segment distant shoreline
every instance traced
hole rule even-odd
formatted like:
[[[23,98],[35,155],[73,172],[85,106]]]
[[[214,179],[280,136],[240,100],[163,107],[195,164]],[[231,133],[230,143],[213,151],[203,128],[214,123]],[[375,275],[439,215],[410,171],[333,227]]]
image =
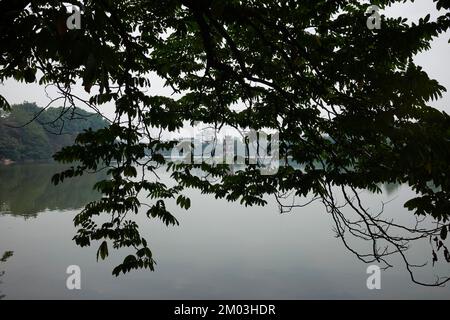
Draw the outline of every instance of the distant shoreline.
[[[0,159],[0,165],[10,165],[15,163],[15,162],[9,159]]]
[[[29,159],[16,161],[9,159],[0,159],[0,166],[7,166],[17,164],[38,164],[55,163],[55,160],[51,159],[35,159],[37,160]]]

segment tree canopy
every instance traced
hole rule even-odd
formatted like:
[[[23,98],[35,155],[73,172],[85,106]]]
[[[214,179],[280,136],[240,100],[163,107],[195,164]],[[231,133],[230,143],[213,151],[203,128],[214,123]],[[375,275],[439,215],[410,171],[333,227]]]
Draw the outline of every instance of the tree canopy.
[[[140,236],[136,223],[125,217],[142,206],[136,195],[143,192],[148,195],[148,216],[160,218],[168,225],[178,224],[177,220],[166,208],[165,202],[173,198],[183,208],[189,208],[190,201],[182,194],[184,187],[198,188],[204,193],[249,205],[264,205],[266,195],[274,195],[284,210],[283,195],[291,192],[300,197],[312,197],[321,200],[336,224],[336,232],[346,246],[362,260],[390,266],[389,257],[396,254],[402,258],[414,282],[435,286],[450,281],[446,275],[434,283],[425,283],[416,279],[405,252],[410,241],[435,238],[440,251],[433,247],[432,261],[450,261],[450,255],[445,245],[450,211],[450,116],[429,106],[430,101],[440,97],[446,89],[414,63],[413,56],[429,49],[432,40],[447,31],[450,25],[450,0],[433,0],[441,15],[433,22],[427,14],[417,23],[409,24],[405,18],[383,18],[381,29],[369,30],[366,25],[368,4],[352,0],[321,1],[193,0],[126,0],[64,1],[81,7],[81,29],[67,30],[66,20],[69,15],[61,1],[5,0],[0,5],[0,80],[11,79],[55,85],[66,100],[85,104],[100,112],[103,104],[113,101],[116,108],[116,118],[108,127],[79,134],[74,145],[62,149],[54,158],[59,161],[78,164],[54,176],[54,182],[106,167],[113,178],[94,185],[104,195],[101,200],[90,203],[74,220],[79,229],[74,239],[81,247],[100,240],[99,257],[106,258],[111,242],[114,248],[131,247],[136,249],[112,272],[117,275],[135,268],[154,268],[154,260],[146,240]],[[286,160],[275,175],[262,175],[255,164],[233,175],[228,174],[227,165],[195,164],[169,164],[168,168],[177,184],[172,187],[161,184],[154,175],[137,178],[141,168],[153,171],[167,161],[157,152],[172,145],[149,129],[172,131],[197,122],[212,126],[218,130],[224,126],[245,129],[270,129],[279,132],[279,157]],[[437,223],[431,228],[410,227],[396,224],[368,211],[358,198],[358,189],[380,190],[379,185],[385,183],[408,184],[418,195],[404,204],[414,215],[432,218]],[[157,75],[176,95],[149,94],[150,75]],[[354,212],[357,218],[353,220],[343,214],[335,196],[338,189]],[[87,102],[74,95],[70,89],[80,78],[91,97]],[[362,239],[373,244],[368,252],[358,252],[352,245],[354,239]],[[381,9],[404,0],[373,0]],[[94,218],[99,215],[109,215],[111,221],[97,225]],[[193,175],[194,169],[200,169],[215,180]],[[3,108],[9,108],[7,101],[1,98]],[[149,160],[145,150],[152,150]]]

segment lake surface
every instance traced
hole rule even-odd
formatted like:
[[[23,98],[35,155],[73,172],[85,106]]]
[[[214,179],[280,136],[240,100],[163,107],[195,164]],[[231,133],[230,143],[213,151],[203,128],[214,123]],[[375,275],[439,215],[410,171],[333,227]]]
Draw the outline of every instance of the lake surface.
[[[356,259],[333,234],[331,218],[319,202],[281,216],[274,200],[265,207],[247,208],[208,196],[203,196],[193,190],[188,192],[193,205],[189,211],[178,210],[172,211],[180,222],[180,226],[167,228],[160,220],[150,220],[143,214],[136,216],[141,232],[148,240],[157,263],[155,273],[145,270],[135,271],[117,278],[111,274],[113,268],[126,256],[125,252],[110,250],[110,255],[106,261],[96,262],[96,246],[81,249],[71,240],[76,231],[72,219],[86,203],[100,196],[91,190],[94,182],[105,177],[100,174],[70,180],[55,188],[50,182],[50,176],[64,168],[54,164],[25,164],[0,167],[0,259],[3,252],[12,251],[13,255],[5,262],[0,262],[0,295],[5,299],[255,299],[401,299],[423,298],[450,299],[450,285],[444,288],[427,288],[412,284],[402,263],[394,258],[395,267],[381,273],[381,290],[367,290],[367,265]],[[372,206],[379,206],[381,200],[395,199],[386,206],[385,211],[405,220],[412,215],[401,206],[412,194],[406,187],[386,187],[386,192],[381,196],[367,193],[365,202]],[[66,285],[68,265],[80,265],[82,278],[81,290],[67,290]],[[433,270],[430,265],[418,272],[422,280],[433,280]],[[415,254],[428,258],[430,247],[415,248]],[[169,177],[161,170],[161,178],[164,182]]]

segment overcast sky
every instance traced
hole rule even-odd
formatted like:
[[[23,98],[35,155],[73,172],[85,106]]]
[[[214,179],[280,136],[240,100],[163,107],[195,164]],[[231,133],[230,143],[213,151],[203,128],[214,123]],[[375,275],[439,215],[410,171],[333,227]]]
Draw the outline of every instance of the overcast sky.
[[[450,37],[450,31],[432,43],[432,48],[431,50],[416,57],[416,62],[423,67],[430,77],[438,80],[442,85],[450,90],[450,73],[449,71],[450,45],[448,41]],[[19,83],[14,80],[7,80],[2,86],[0,83],[0,94],[4,96],[11,104],[21,103],[25,101],[31,102],[35,102],[42,107],[46,106],[50,100],[43,87],[36,84],[27,84]],[[412,4],[397,4],[382,13],[388,16],[402,16],[415,21],[431,12],[432,19],[438,15],[432,0],[419,0]],[[168,88],[164,88],[161,81],[156,77],[152,77],[152,87],[150,93],[171,95],[172,91]],[[447,92],[442,99],[436,102],[430,102],[431,105],[441,110],[445,110],[450,114],[450,93]],[[112,119],[114,115],[114,108],[113,104],[101,106],[101,111],[108,117]],[[88,97],[80,85],[74,87],[74,93],[84,97]],[[50,88],[47,91],[50,97],[55,97],[55,91]]]

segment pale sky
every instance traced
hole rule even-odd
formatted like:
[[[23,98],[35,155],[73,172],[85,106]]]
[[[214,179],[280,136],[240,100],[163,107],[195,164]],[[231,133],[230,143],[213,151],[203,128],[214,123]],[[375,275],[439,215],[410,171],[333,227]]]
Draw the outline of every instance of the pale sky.
[[[448,32],[433,42],[431,50],[416,57],[416,62],[423,67],[430,77],[438,80],[442,85],[450,90],[450,72],[449,68],[450,46],[448,42],[450,36],[450,32]],[[14,80],[7,80],[4,84],[0,84],[0,94],[4,96],[11,104],[17,104],[25,101],[32,102],[36,102],[38,106],[44,107],[48,104],[50,100],[43,87],[36,84],[28,84],[20,83]],[[415,21],[431,12],[432,19],[438,15],[432,0],[421,0],[414,3],[402,4],[401,2],[381,13],[390,16],[402,16]],[[172,95],[172,90],[168,88],[163,88],[163,82],[156,76],[149,77],[153,83],[149,93],[168,95]],[[430,102],[430,105],[441,110],[450,110],[450,94],[448,91],[440,101]],[[114,118],[114,105],[110,103],[101,106],[101,112],[111,119]],[[73,92],[84,98],[88,97],[80,84],[73,88]],[[50,97],[56,97],[55,90],[49,87],[47,91]]]

